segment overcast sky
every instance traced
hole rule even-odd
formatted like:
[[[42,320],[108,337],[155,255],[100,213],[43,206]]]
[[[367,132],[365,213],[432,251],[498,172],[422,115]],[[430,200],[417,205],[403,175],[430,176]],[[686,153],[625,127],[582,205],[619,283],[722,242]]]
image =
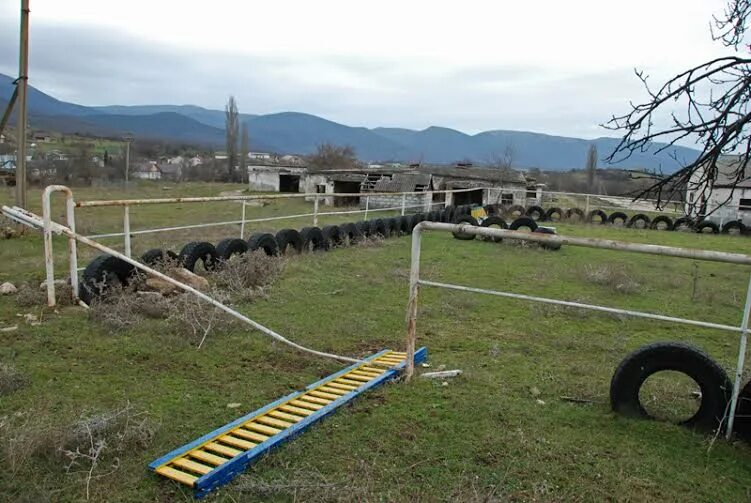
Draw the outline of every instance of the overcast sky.
[[[656,81],[723,51],[709,36],[709,21],[723,9],[723,0],[629,0],[453,1],[381,0],[377,2],[276,0],[272,2],[229,1],[105,0],[31,0],[30,84],[60,99],[86,105],[193,104],[221,110],[229,94],[236,95],[241,112],[262,114],[286,111],[307,112],[350,125],[424,128],[436,124],[471,133],[492,129],[514,129],[590,138],[609,134],[598,126],[613,113],[626,111],[629,101],[644,97],[633,68],[645,69]],[[0,0],[0,73],[17,76],[19,0]]]

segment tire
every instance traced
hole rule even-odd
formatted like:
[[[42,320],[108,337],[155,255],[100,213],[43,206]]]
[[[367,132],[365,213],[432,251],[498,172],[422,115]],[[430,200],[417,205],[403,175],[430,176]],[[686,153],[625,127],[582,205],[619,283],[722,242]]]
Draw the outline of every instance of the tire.
[[[572,220],[585,221],[585,216],[583,210],[576,208],[570,208],[566,210],[565,217],[568,220]]]
[[[178,259],[182,266],[194,273],[197,263],[201,262],[206,271],[210,271],[216,268],[218,257],[216,249],[211,243],[194,241],[187,244],[183,247],[178,256]]]
[[[477,226],[479,225],[476,219],[470,215],[462,215],[455,218],[454,222],[455,224],[468,223],[473,226]],[[455,239],[462,240],[475,240],[475,235],[456,231],[452,232],[452,234]]]
[[[689,232],[694,230],[694,221],[689,217],[681,217],[676,219],[673,225],[673,229],[671,230],[682,232]]]
[[[559,243],[539,243],[542,248],[549,250],[556,251],[560,250],[562,245]],[[544,234],[556,235],[556,232],[551,229],[544,227],[538,227],[532,232]]]
[[[370,232],[370,228],[369,221],[362,220],[355,223],[355,225],[357,228],[361,236],[366,237],[368,237]]]
[[[440,211],[430,211],[427,216],[427,220],[434,222],[440,222],[441,220],[441,216]]]
[[[532,218],[536,221],[544,221],[546,216],[546,211],[542,207],[535,205],[528,207],[525,214]]]
[[[706,230],[709,229],[709,233],[714,234],[718,234],[720,231],[719,226],[713,222],[707,220],[703,220],[697,225],[695,229],[697,233],[707,233]]]
[[[267,256],[279,256],[279,247],[274,235],[267,233],[256,233],[251,235],[248,241],[248,247],[250,251],[256,251],[260,249],[263,249]]]
[[[165,254],[163,250],[159,249],[151,249],[144,253],[141,257],[141,261],[142,263],[151,267],[158,266],[163,262],[165,258]],[[169,250],[166,252],[167,258],[173,260],[177,260],[178,255],[173,252]]]
[[[407,218],[409,218],[409,224],[410,232],[412,232],[412,230],[416,225],[422,221],[420,214],[414,214],[416,215],[411,215]]]
[[[739,394],[735,415],[734,426],[734,432],[735,436],[751,444],[751,380],[744,385]]]
[[[355,223],[346,223],[339,227],[341,237],[344,243],[346,239],[346,243],[350,246],[362,241],[363,237],[362,233]]]
[[[137,269],[130,264],[118,258],[108,255],[99,255],[92,260],[83,271],[82,279],[79,290],[79,298],[88,305],[96,298],[100,297],[113,287],[120,286],[127,286]]]
[[[327,225],[321,228],[321,232],[325,241],[327,242],[327,248],[329,249],[342,246],[343,240],[339,226],[335,225]]]
[[[532,218],[528,217],[521,217],[516,219],[509,225],[509,229],[516,231],[522,228],[529,228],[529,232],[533,232],[537,229],[538,225]]]
[[[622,212],[617,211],[611,214],[608,218],[608,222],[612,225],[617,225],[626,226],[628,219],[628,215]]]
[[[551,221],[561,221],[564,217],[564,211],[560,208],[554,207],[547,210],[545,217],[546,220]],[[554,218],[555,215],[558,218]]]
[[[471,216],[472,206],[470,205],[461,205],[457,207],[456,215],[461,216],[468,215],[466,216]]]
[[[384,238],[388,237],[388,232],[389,232],[383,219],[374,219],[370,221],[370,229],[369,236],[379,236]]]
[[[608,222],[608,218],[607,214],[603,211],[599,209],[591,210],[587,218],[587,222],[595,224],[605,224]],[[596,220],[599,216],[600,220],[598,223]]]
[[[327,251],[327,243],[323,236],[319,227],[305,227],[299,232],[302,243],[302,248],[304,252],[313,251]]]
[[[293,229],[281,229],[275,236],[275,238],[281,255],[287,254],[289,250],[293,250],[298,253],[303,252],[303,241],[298,231]]]
[[[506,209],[505,215],[508,217],[512,217],[515,218],[524,216],[527,213],[524,207],[520,205],[512,205]]]
[[[483,208],[485,211],[487,216],[498,215],[499,213],[498,209],[498,205],[492,204],[488,204],[483,206]]]
[[[232,255],[241,255],[248,251],[248,244],[243,239],[237,238],[226,238],[219,242],[216,247],[216,252],[219,260],[224,261],[229,260]]]
[[[451,205],[447,205],[443,210],[443,214],[442,221],[446,223],[450,223],[453,222],[453,219],[456,215],[456,210],[455,206]]]
[[[406,215],[401,217],[400,218],[400,228],[402,233],[406,235],[412,234],[411,233],[414,227],[410,225],[412,221],[411,216]]]
[[[728,234],[741,235],[745,234],[747,230],[745,225],[741,221],[737,220],[736,221],[732,221],[725,223],[722,227],[721,234]]]
[[[657,230],[672,231],[674,226],[673,222],[671,218],[664,215],[659,215],[653,219],[650,225],[650,229]],[[665,224],[665,227],[660,227],[660,224]]]
[[[508,226],[505,220],[498,216],[494,215],[488,217],[482,221],[481,226],[484,227],[498,227],[502,229],[507,229]],[[498,237],[482,237],[483,240],[497,243],[502,241],[502,238]]]
[[[726,409],[732,386],[724,370],[705,353],[694,347],[679,342],[660,342],[641,347],[626,357],[620,364],[612,377],[610,389],[610,398],[613,411],[622,415],[632,417],[649,418],[648,414],[641,404],[639,398],[639,392],[645,380],[650,376],[660,371],[668,370],[680,372],[692,378],[701,387],[701,405],[695,415],[679,424],[690,428],[707,432],[715,430],[721,425]]]
[[[629,220],[628,225],[629,228],[646,229],[650,229],[651,219],[647,215],[641,214],[636,214]],[[637,227],[639,222],[643,222],[643,227]]]
[[[390,230],[391,235],[395,236],[399,236],[402,232],[401,225],[401,217],[392,217],[387,219]]]

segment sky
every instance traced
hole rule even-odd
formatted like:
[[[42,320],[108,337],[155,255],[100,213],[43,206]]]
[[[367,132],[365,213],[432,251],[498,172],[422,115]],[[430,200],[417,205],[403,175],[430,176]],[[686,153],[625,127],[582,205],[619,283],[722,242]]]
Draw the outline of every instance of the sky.
[[[643,69],[655,84],[696,63],[724,53],[722,46],[711,40],[709,28],[712,15],[722,13],[723,0],[540,0],[536,2],[384,0],[373,2],[331,0],[258,2],[254,1],[134,0],[31,0],[30,84],[59,99],[86,105],[190,104],[222,110],[228,96],[235,95],[241,112],[259,114],[292,111],[309,113],[349,125],[371,127],[385,126],[423,129],[434,124],[470,133],[496,129],[524,130],[584,138],[614,135],[600,127],[611,115],[626,112],[630,103],[646,97],[633,69]],[[20,0],[0,0],[0,73],[18,74],[18,32]]]

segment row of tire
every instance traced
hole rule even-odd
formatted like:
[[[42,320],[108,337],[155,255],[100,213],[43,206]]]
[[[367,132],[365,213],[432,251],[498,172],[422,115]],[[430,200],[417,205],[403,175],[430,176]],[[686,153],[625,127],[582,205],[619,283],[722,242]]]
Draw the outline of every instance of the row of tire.
[[[664,371],[678,372],[688,376],[698,385],[700,392],[697,397],[700,401],[699,407],[694,414],[678,424],[701,432],[716,432],[726,426],[725,421],[729,408],[733,385],[724,369],[702,350],[686,344],[677,342],[660,342],[644,346],[631,353],[618,366],[611,380],[610,391],[611,407],[615,412],[628,417],[651,418],[640,400],[640,391],[646,380],[654,374]],[[751,442],[751,380],[740,391],[733,430],[736,436]]]
[[[721,226],[709,220],[697,220],[684,216],[674,220],[666,215],[660,215],[653,218],[641,213],[629,217],[625,212],[615,211],[609,215],[601,209],[595,209],[586,213],[578,208],[570,208],[566,210],[556,207],[546,209],[537,205],[533,205],[526,208],[520,205],[505,207],[498,205],[486,205],[484,208],[489,215],[526,216],[538,221],[549,221],[574,220],[597,224],[606,224],[619,225],[627,227],[671,231],[676,230],[693,231],[701,233],[748,234],[751,229],[747,228],[740,220],[728,221]]]
[[[177,253],[154,248],[141,255],[141,262],[153,267],[168,258],[193,273],[200,266],[207,271],[214,270],[235,255],[241,255],[249,251],[263,250],[269,256],[328,250],[332,248],[350,245],[369,237],[387,238],[411,233],[412,229],[422,220],[452,222],[460,217],[469,215],[472,209],[469,205],[455,207],[449,206],[439,211],[387,218],[380,218],[336,225],[306,227],[298,231],[294,229],[282,229],[275,234],[267,233],[253,233],[247,241],[239,238],[226,238],[214,245],[210,242],[200,241],[189,242]],[[80,299],[88,304],[114,286],[128,286],[134,277],[135,267],[124,260],[106,254],[95,257],[84,270],[80,286]]]

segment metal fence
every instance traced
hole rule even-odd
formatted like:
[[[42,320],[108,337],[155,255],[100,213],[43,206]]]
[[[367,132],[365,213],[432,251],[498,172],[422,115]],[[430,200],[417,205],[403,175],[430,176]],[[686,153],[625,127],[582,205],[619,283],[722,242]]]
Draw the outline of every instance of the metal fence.
[[[660,314],[528,295],[505,291],[485,289],[468,286],[426,280],[420,278],[420,260],[422,236],[423,231],[453,232],[493,238],[510,238],[533,242],[594,248],[635,253],[649,254],[751,266],[751,256],[742,254],[635,243],[601,239],[573,237],[513,231],[488,227],[479,227],[466,224],[453,224],[423,221],[415,227],[412,234],[410,284],[410,289],[407,313],[407,369],[406,374],[408,379],[414,374],[414,366],[412,360],[416,345],[416,331],[418,292],[420,286],[440,288],[485,294],[547,304],[551,304],[663,321],[734,332],[740,334],[737,364],[727,424],[728,439],[732,432],[736,407],[743,375],[751,307],[751,275],[749,281],[740,326],[688,319]]]

